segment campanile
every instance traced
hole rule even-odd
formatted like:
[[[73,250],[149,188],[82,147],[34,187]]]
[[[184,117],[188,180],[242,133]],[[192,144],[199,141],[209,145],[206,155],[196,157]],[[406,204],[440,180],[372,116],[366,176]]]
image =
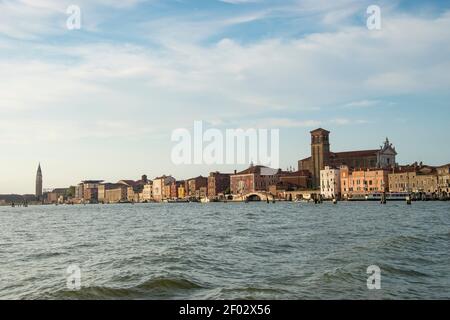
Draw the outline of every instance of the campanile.
[[[311,156],[313,179],[313,186],[316,188],[320,187],[320,170],[324,169],[327,164],[328,166],[330,155],[330,149],[329,136],[330,132],[324,129],[321,128],[311,131]]]
[[[41,168],[40,163],[39,163],[36,176],[36,180],[35,182],[36,184],[35,195],[38,200],[40,200],[42,199],[43,191],[43,180]]]

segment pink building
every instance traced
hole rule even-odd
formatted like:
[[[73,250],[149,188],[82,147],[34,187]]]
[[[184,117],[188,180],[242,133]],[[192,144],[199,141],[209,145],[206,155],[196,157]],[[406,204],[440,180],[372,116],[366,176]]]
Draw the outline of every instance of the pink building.
[[[388,192],[388,175],[389,171],[385,169],[375,169],[355,170],[351,171],[347,166],[340,166],[340,174],[341,194],[343,198],[350,198],[354,196],[363,196],[376,193]]]

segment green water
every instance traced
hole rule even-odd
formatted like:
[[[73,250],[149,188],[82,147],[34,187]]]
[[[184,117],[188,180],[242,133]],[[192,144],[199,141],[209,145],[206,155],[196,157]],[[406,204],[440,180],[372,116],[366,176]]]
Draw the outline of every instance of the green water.
[[[409,207],[401,201],[383,206],[375,202],[343,203],[336,205],[329,203],[319,205],[292,203],[248,203],[99,205],[77,206],[31,206],[27,208],[0,207],[0,298],[5,299],[414,299],[450,298],[450,202],[418,202]],[[381,290],[368,290],[366,270],[371,264],[381,267]],[[68,265],[75,265],[81,269],[81,289],[73,291],[66,287]]]

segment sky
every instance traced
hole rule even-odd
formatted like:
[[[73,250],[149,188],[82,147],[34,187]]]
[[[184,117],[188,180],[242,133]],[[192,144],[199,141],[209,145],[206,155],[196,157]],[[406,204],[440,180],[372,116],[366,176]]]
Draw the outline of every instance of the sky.
[[[285,169],[310,154],[309,131],[321,127],[329,129],[332,151],[375,149],[388,137],[398,152],[397,162],[404,164],[419,161],[432,165],[450,163],[450,150],[448,146],[450,111],[450,5],[449,1],[281,0],[19,0],[0,0],[0,193],[33,193],[37,165],[41,163],[45,188],[67,187],[85,179],[102,179],[113,182],[123,179],[139,179],[143,173],[152,178],[166,173],[184,179],[218,170],[231,172],[246,166],[175,165],[171,160],[171,134],[177,127],[192,130],[194,121],[203,121],[207,127],[223,130],[237,128],[280,129],[280,166]],[[77,5],[81,10],[81,30],[69,30],[66,26],[68,5]],[[369,5],[378,5],[381,10],[381,30],[369,30],[366,25]]]

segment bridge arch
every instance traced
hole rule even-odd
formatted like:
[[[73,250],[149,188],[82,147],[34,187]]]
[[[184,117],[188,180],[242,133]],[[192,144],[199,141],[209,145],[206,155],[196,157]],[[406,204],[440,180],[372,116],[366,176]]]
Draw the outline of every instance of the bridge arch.
[[[273,196],[269,194],[261,192],[252,192],[254,193],[250,193],[244,196],[244,200],[254,202],[263,201],[267,201],[267,199],[272,200],[273,198]]]
[[[262,199],[260,195],[256,194],[250,194],[252,195],[248,195],[246,198],[247,201],[256,202],[262,201]]]

